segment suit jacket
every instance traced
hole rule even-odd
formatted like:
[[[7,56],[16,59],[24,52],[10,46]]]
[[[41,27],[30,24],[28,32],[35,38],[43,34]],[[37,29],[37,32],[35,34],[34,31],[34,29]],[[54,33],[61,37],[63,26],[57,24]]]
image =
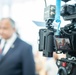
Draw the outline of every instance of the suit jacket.
[[[0,75],[35,75],[35,64],[32,51],[32,46],[21,40],[22,39],[17,38],[16,40],[9,50],[6,55],[4,55],[0,61]]]

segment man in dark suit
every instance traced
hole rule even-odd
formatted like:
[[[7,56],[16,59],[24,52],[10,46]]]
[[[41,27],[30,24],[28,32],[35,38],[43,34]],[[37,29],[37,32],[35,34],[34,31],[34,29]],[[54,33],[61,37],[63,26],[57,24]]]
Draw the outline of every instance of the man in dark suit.
[[[3,39],[1,42],[1,47],[5,50],[1,49],[3,50],[1,54],[0,65],[0,75],[35,75],[35,64],[33,55],[32,50],[32,46],[27,43],[23,41],[17,36],[16,32],[15,25],[14,21],[10,18],[3,18],[2,20],[1,18],[0,33],[0,34]],[[4,47],[4,43],[6,41],[5,49]]]

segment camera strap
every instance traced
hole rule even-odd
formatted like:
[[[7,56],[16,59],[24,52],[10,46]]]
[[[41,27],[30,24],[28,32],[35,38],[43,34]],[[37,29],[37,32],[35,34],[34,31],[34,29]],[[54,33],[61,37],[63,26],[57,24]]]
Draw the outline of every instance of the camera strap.
[[[55,13],[55,19],[53,23],[54,26],[57,30],[56,35],[59,35],[60,23],[61,25],[60,14],[61,4],[61,0],[56,0],[56,13],[55,11],[56,15]]]

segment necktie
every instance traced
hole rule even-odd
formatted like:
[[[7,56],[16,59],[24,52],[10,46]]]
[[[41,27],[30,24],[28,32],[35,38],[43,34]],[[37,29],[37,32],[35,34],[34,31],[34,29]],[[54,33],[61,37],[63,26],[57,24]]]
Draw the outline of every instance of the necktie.
[[[0,55],[2,51],[1,46],[1,38],[0,41]]]
[[[6,43],[6,40],[2,49],[0,47],[0,60],[2,57],[2,53],[5,47]]]
[[[2,49],[2,53],[4,49],[6,44],[6,40]]]

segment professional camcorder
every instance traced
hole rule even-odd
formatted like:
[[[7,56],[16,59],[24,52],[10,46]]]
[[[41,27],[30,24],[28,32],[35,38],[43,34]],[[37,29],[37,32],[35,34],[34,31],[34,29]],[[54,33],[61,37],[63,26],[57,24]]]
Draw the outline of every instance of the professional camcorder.
[[[45,7],[44,12],[44,19],[46,24],[46,28],[44,29],[40,29],[39,32],[39,51],[43,51],[43,56],[50,57],[54,56],[53,55],[53,52],[55,52],[59,54],[60,53],[65,53],[67,56],[68,57],[57,60],[57,64],[59,68],[59,72],[58,70],[59,75],[70,75],[72,74],[73,66],[75,66],[76,64],[76,4],[70,5],[72,4],[67,4],[68,1],[71,1],[69,0],[61,0],[65,2],[66,3],[62,6],[61,7],[61,11],[60,13],[64,20],[72,22],[69,24],[65,25],[65,26],[60,28],[59,33],[59,35],[55,35],[55,34],[57,31],[57,29],[55,29],[53,24],[55,17],[55,12],[56,8],[55,5],[52,5]]]
[[[56,51],[60,52],[59,51],[64,53],[67,52],[71,55],[76,57],[76,53],[75,55],[76,49],[76,45],[75,47],[76,43],[76,4],[72,5],[66,4],[65,2],[65,6],[64,4],[61,8],[61,16],[65,19],[63,20],[68,20],[66,21],[70,20],[71,23],[66,25],[65,26],[60,28],[59,35],[55,35],[56,30],[57,31],[52,24],[54,20],[55,16],[55,9],[56,9],[55,5],[51,5],[45,8],[44,11],[44,19],[46,24],[46,28],[44,29],[40,29],[39,32],[39,51],[43,51],[43,55],[48,57],[52,57],[52,52]],[[61,0],[66,2],[70,0]]]

